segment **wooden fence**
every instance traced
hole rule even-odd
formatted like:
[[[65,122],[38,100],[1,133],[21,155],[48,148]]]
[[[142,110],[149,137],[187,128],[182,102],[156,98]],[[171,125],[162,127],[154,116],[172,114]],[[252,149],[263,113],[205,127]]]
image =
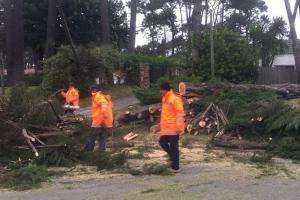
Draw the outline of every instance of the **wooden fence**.
[[[258,73],[257,85],[258,84],[274,84],[289,83],[300,84],[300,72],[296,72],[294,69],[288,68],[259,68]]]

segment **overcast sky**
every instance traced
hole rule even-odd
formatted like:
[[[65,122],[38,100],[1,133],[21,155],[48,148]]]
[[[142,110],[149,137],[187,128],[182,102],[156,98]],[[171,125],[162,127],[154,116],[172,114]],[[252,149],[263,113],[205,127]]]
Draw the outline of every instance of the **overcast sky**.
[[[288,25],[288,20],[285,7],[284,0],[265,0],[266,3],[268,7],[268,11],[267,14],[271,17],[269,18],[278,17],[283,17],[286,21]],[[137,40],[136,43],[137,46],[141,45],[146,44],[148,43],[147,39],[147,35],[144,34],[146,33],[139,32],[136,39]],[[297,14],[297,15],[296,27],[298,35],[298,38],[300,38],[300,19],[299,10]],[[137,20],[137,26],[140,27],[143,19],[143,17],[142,15],[138,15]],[[296,0],[290,0],[291,6],[293,10],[294,5]],[[123,0],[124,2],[128,2],[128,0]],[[128,17],[130,17],[130,13],[128,13]]]

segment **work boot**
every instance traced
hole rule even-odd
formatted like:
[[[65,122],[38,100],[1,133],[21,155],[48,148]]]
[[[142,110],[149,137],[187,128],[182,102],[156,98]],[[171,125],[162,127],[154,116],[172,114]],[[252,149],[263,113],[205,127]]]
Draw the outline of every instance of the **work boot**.
[[[175,169],[171,168],[171,172],[174,173],[180,173],[181,171],[181,169]]]

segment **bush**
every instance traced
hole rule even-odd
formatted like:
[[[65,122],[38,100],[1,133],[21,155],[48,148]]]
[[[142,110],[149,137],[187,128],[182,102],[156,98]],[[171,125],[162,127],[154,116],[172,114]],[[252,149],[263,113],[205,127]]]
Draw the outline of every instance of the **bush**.
[[[148,105],[157,103],[161,101],[161,96],[159,92],[159,88],[157,87],[150,87],[152,88],[145,89],[139,88],[135,88],[133,91],[134,94],[139,100],[143,105]]]
[[[133,90],[134,95],[139,99],[142,104],[147,105],[151,104],[158,103],[160,102],[162,98],[160,92],[160,87],[161,83],[166,82],[166,81],[170,83],[172,88],[176,91],[180,82],[197,82],[201,80],[201,78],[197,77],[189,77],[182,76],[178,77],[174,77],[171,79],[170,79],[166,77],[162,77],[159,79],[153,84],[151,84],[151,87],[147,89],[145,89],[137,87]]]
[[[24,77],[24,81],[25,85],[30,86],[37,86],[41,85],[41,84],[43,80],[43,75],[39,74],[34,74],[36,75],[25,75]]]
[[[79,47],[77,50],[78,57],[80,58],[79,65],[74,58],[74,56],[70,48],[65,46],[63,46],[58,50],[57,54],[51,57],[45,61],[45,73],[43,83],[44,88],[53,92],[59,89],[68,87],[69,82],[74,82],[83,94],[87,93],[89,86],[95,82],[95,78],[98,77],[106,83],[110,83],[112,80],[112,73],[114,69],[120,66],[120,56],[119,51],[109,46],[95,47],[91,48]]]
[[[43,166],[38,166],[31,164],[28,165],[28,166],[17,169],[15,169],[8,173],[0,177],[1,181],[0,180],[0,185],[4,187],[11,188],[17,190],[26,190],[39,187],[41,186],[41,183],[47,181],[49,177],[49,174],[47,168]]]

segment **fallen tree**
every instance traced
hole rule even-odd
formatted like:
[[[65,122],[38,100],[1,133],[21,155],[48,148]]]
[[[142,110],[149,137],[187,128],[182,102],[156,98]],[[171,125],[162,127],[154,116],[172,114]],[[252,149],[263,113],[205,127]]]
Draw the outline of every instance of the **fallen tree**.
[[[185,96],[187,97],[192,96],[204,95],[206,92],[217,93],[221,90],[227,89],[228,90],[244,91],[251,90],[272,91],[284,98],[299,98],[300,96],[300,85],[298,84],[281,84],[265,85],[247,84],[243,84],[221,83],[215,84],[205,83],[201,83],[197,84],[193,83],[180,83],[180,93]]]

